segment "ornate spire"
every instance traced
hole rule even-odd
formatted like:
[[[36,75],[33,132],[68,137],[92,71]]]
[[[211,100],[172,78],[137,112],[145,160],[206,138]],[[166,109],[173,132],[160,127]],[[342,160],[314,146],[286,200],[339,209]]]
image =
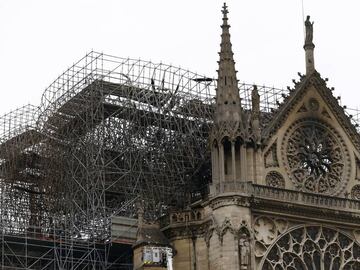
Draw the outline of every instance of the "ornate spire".
[[[310,22],[310,16],[307,16],[307,18],[305,22],[305,30],[306,32],[304,46],[306,61],[306,75],[308,75],[315,71],[314,58],[314,50],[315,46],[313,42],[313,26],[314,22]]]
[[[227,15],[228,11],[225,2],[222,10],[223,18],[221,40],[220,48],[216,98],[216,105],[214,123],[210,134],[212,166],[212,183],[210,189],[211,194],[220,194],[226,192],[235,192],[241,186],[239,182],[251,181],[255,181],[256,176],[250,168],[256,168],[260,165],[256,164],[261,160],[261,151],[257,151],[261,141],[259,119],[260,115],[259,96],[256,87],[252,93],[252,101],[253,109],[251,113],[242,110],[241,103],[236,75],[235,65],[230,37],[228,19]],[[248,151],[249,147],[254,149]]]
[[[222,9],[223,17],[223,22],[221,26],[222,30],[221,38],[220,51],[219,56],[220,56],[218,73],[217,86],[216,103],[217,103],[215,119],[216,122],[225,122],[230,121],[232,122],[241,120],[241,107],[240,103],[239,90],[237,84],[238,82],[236,76],[235,63],[233,59],[232,45],[230,41],[230,35],[229,30],[230,26],[228,23],[228,16],[227,18],[228,10],[225,2]]]

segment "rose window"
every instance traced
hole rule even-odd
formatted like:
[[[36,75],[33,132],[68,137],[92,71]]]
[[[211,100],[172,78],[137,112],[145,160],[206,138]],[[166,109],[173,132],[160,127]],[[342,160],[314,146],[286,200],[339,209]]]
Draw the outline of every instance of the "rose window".
[[[346,147],[340,142],[339,135],[332,129],[315,121],[309,121],[299,122],[292,126],[288,132],[285,147],[286,166],[290,177],[297,188],[304,191],[315,192],[326,194],[332,194],[339,190],[343,184],[344,174],[346,169],[345,158]]]
[[[340,270],[338,269],[347,270],[360,269],[360,247],[354,239],[343,233],[335,229],[327,228],[319,226],[308,226],[295,229],[285,234],[278,239],[265,256],[261,270]]]

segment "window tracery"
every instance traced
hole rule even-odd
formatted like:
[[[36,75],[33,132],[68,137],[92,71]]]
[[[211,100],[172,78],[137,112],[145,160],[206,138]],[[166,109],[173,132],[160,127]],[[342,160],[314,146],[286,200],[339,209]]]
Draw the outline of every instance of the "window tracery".
[[[275,171],[271,171],[266,175],[265,180],[267,185],[272,187],[283,188],[285,187],[285,182],[283,177],[279,172]]]
[[[337,230],[320,226],[314,225],[312,226],[306,226],[294,229],[279,237],[266,255],[261,269],[264,270],[318,270],[322,269],[327,270],[337,270],[341,269],[345,270],[356,269],[360,269],[360,246],[354,239]]]
[[[305,119],[295,122],[286,133],[282,148],[282,153],[286,169],[296,188],[303,191],[327,194],[336,194],[340,193],[348,179],[349,171],[349,166],[347,166],[348,151],[340,136],[336,131],[326,124],[313,119]]]
[[[351,195],[352,199],[359,200],[360,200],[360,186],[359,184],[354,186],[353,186],[351,190]]]

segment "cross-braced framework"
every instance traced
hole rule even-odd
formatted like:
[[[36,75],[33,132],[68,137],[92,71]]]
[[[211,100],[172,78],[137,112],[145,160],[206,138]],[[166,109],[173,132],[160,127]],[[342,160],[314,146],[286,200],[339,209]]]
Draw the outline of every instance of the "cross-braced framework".
[[[190,199],[190,190],[197,189],[206,183],[208,172],[207,134],[211,123],[213,80],[179,68],[137,60],[125,59],[92,52],[78,62],[65,72],[45,90],[39,107],[36,111],[25,115],[35,120],[28,126],[25,116],[20,124],[12,124],[21,112],[16,111],[0,120],[4,128],[2,139],[3,154],[1,167],[2,201],[2,248],[2,265],[22,269],[120,269],[126,259],[111,257],[111,236],[110,225],[112,215],[135,216],[135,200],[146,200],[146,217],[153,220],[171,206],[180,206]]]
[[[116,57],[95,52],[91,52],[61,75],[45,90],[39,107],[25,106],[0,118],[0,163],[1,265],[10,269],[131,269],[131,258],[128,248],[112,243],[111,232],[111,216],[136,217],[135,201],[145,200],[145,218],[153,220],[160,216],[170,207],[182,207],[190,201],[206,195],[206,188],[210,178],[210,162],[208,144],[208,135],[212,122],[216,81],[210,78],[172,66]],[[257,86],[260,95],[262,115],[267,118],[289,91]],[[251,109],[251,92],[253,85],[238,83],[244,110]]]

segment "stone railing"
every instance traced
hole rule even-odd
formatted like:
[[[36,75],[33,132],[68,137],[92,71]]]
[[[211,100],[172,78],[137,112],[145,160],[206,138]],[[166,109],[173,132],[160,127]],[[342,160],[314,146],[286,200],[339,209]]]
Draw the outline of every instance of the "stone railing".
[[[352,212],[360,212],[360,201],[338,197],[304,192],[284,189],[260,185],[254,184],[250,182],[242,182],[232,183],[230,182],[221,184],[216,186],[216,194],[223,193],[238,193],[239,195],[252,196],[255,198],[275,200],[288,203],[292,203],[296,204],[314,206],[324,208],[328,208]]]
[[[272,187],[246,183],[249,186],[245,188],[247,191],[252,190],[249,194],[254,196],[255,198],[259,198],[275,200],[297,204],[306,205],[339,210],[353,212],[360,212],[360,201],[349,199],[331,196],[303,192],[291,190],[281,189]]]
[[[250,182],[241,182],[233,183],[223,183],[222,186],[218,185],[216,187],[216,195],[227,196],[240,196],[268,201],[277,201],[283,203],[329,209],[360,214],[360,201],[337,197],[291,190],[284,189],[254,184]],[[189,223],[200,221],[204,218],[204,214],[203,209],[199,208],[195,209],[169,213],[169,214],[161,218],[161,226],[164,227],[170,225]],[[211,194],[210,198],[214,196]],[[210,194],[212,189],[210,188]]]
[[[164,227],[172,224],[176,224],[189,223],[196,222],[202,220],[204,216],[203,209],[199,208],[199,209],[188,210],[172,212],[165,216],[160,219],[160,223],[161,227]]]
[[[253,193],[253,186],[251,182],[235,182],[237,183],[231,182],[224,182],[226,183],[217,184],[216,187],[216,194],[219,194],[231,192],[251,194]]]

